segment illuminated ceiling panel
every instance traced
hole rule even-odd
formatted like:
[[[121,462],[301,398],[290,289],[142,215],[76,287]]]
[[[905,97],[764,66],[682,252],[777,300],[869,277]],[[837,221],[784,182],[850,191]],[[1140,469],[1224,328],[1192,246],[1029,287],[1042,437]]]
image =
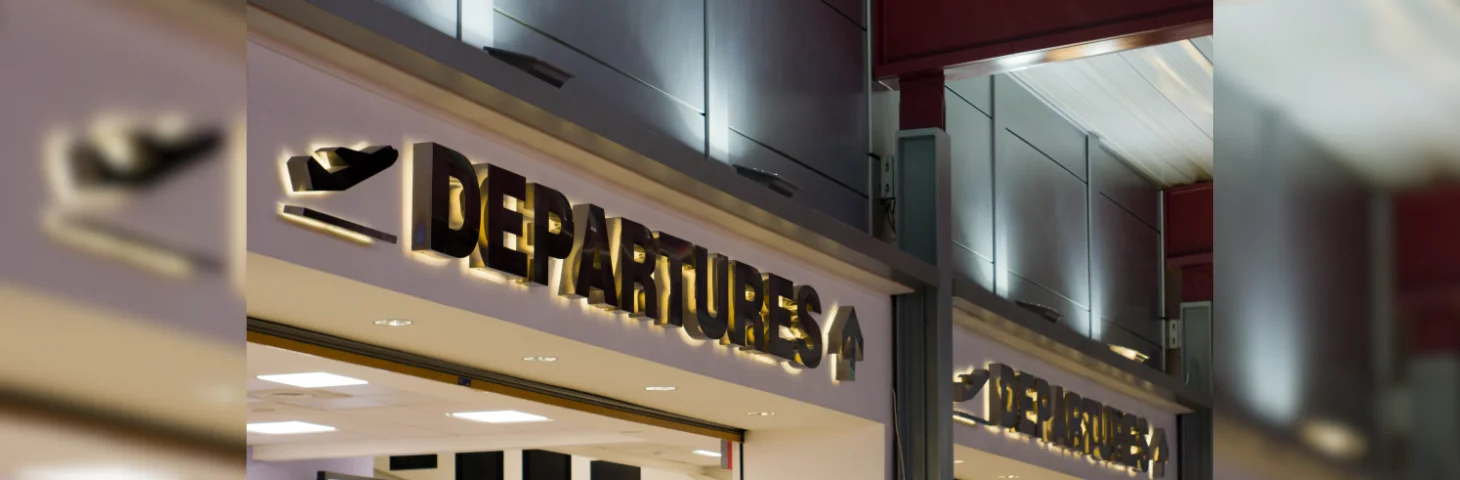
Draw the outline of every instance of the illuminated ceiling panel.
[[[1460,52],[1453,47],[1460,43],[1460,5],[1455,2],[1397,2],[1377,0],[1228,0],[1214,2],[1214,16],[1222,43],[1224,80],[1230,79],[1282,113],[1370,180],[1394,187],[1423,182],[1438,175],[1460,176],[1460,91]]]
[[[1211,179],[1213,170],[1213,66],[1210,58],[1212,46],[1209,36],[1193,41],[1182,41],[1082,59],[1046,64],[1014,72],[1013,76],[1083,129],[1101,136],[1104,143],[1139,171],[1164,186],[1182,185]]]

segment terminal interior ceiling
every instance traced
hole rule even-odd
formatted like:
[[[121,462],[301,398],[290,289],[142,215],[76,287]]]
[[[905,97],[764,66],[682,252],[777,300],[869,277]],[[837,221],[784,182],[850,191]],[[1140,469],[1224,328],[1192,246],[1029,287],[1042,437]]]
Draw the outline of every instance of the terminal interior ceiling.
[[[257,344],[248,345],[248,441],[254,461],[280,461],[461,452],[543,449],[634,463],[672,471],[694,472],[719,466],[720,440],[432,381]],[[304,387],[282,383],[335,386]],[[292,426],[303,433],[281,431]]]

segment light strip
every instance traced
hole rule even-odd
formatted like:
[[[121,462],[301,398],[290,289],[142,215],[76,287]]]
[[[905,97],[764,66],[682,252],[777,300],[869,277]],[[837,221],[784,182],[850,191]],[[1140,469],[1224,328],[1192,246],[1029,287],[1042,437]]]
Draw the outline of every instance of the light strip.
[[[261,375],[257,377],[262,380],[289,385],[302,388],[320,388],[369,384],[364,380],[323,372],[311,372],[306,373],[267,375]]]
[[[335,431],[334,427],[298,421],[287,421],[283,422],[275,422],[247,424],[247,431],[253,433],[277,435],[315,433]]]
[[[448,414],[449,416],[477,422],[500,424],[505,423],[516,423],[539,422],[551,421],[551,419],[543,416],[512,410],[502,410],[500,411],[460,412]]]

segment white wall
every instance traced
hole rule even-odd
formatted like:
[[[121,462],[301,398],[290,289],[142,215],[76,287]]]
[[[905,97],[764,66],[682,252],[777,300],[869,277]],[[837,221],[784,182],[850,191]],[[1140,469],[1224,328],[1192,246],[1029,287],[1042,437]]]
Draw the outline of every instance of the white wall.
[[[1018,371],[1028,372],[1084,397],[1097,400],[1106,405],[1146,418],[1151,426],[1165,429],[1168,449],[1167,479],[1174,479],[1179,471],[1176,455],[1179,439],[1176,428],[1176,414],[1113,391],[1093,381],[1050,365],[1029,355],[960,327],[954,327],[954,375],[966,374],[991,362],[1003,363]],[[994,431],[987,427],[955,423],[954,439],[956,444],[1039,466],[1084,479],[1131,479],[1129,473],[1098,464],[1086,457],[1068,454],[1050,449],[1038,441]],[[980,416],[983,412],[972,407],[984,404],[989,387],[985,386],[975,398],[955,407],[965,409]]]
[[[316,480],[318,471],[325,471],[372,478],[376,460],[371,457],[355,457],[349,458],[272,462],[255,461],[250,457],[247,463],[247,480]]]
[[[249,72],[248,251],[408,294],[455,308],[475,312],[699,374],[885,423],[889,422],[891,371],[891,301],[887,295],[833,276],[806,263],[767,248],[762,242],[725,230],[607,182],[534,150],[508,143],[488,132],[393,99],[393,94],[350,82],[252,41],[248,46]],[[835,383],[830,361],[815,370],[793,375],[746,359],[728,359],[708,351],[709,345],[662,341],[659,337],[601,322],[590,322],[578,309],[565,307],[548,288],[522,288],[468,280],[457,267],[430,265],[417,260],[401,245],[364,248],[285,222],[276,214],[282,201],[314,207],[409,239],[403,188],[410,163],[404,158],[388,170],[337,196],[288,196],[281,169],[287,156],[330,145],[384,144],[408,151],[409,142],[435,141],[456,149],[477,163],[491,162],[563,192],[573,202],[592,202],[603,207],[608,215],[621,215],[802,284],[814,285],[828,314],[835,305],[855,305],[866,341],[865,361],[858,365],[858,381]]]
[[[744,450],[744,478],[759,480],[798,480],[818,478],[853,479],[876,479],[891,478],[886,458],[892,446],[885,442],[887,430],[881,426],[839,429],[750,431],[747,435]]]

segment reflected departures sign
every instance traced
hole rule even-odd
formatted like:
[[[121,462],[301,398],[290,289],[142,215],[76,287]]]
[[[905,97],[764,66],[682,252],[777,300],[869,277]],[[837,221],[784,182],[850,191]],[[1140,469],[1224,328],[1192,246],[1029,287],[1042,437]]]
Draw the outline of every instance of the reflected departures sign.
[[[529,285],[548,286],[551,274],[550,258],[561,262],[557,294],[666,328],[684,329],[687,335],[743,351],[769,355],[797,368],[816,369],[825,355],[833,356],[835,381],[855,381],[856,364],[863,360],[864,341],[854,307],[839,306],[833,311],[828,338],[823,342],[823,326],[815,319],[824,311],[817,290],[713,252],[672,234],[655,230],[627,218],[608,216],[603,208],[591,203],[571,204],[561,192],[493,164],[484,165],[485,179],[478,179],[479,168],[460,153],[438,143],[412,144],[411,250],[443,258],[469,259],[471,268],[494,270]],[[387,146],[357,151],[340,148],[322,150],[326,155],[293,158],[285,165],[295,191],[342,191],[393,165],[395,150]]]
[[[1164,478],[1168,456],[1166,435],[1163,428],[1152,428],[1147,419],[1103,404],[1095,399],[1087,398],[1026,372],[1017,372],[1006,365],[994,363],[985,368],[978,368],[967,374],[960,375],[954,386],[954,399],[957,404],[973,400],[986,386],[990,387],[986,393],[987,419],[979,419],[989,423],[992,427],[1040,440],[1049,445],[1084,455],[1116,468],[1148,474],[1151,478]]]

